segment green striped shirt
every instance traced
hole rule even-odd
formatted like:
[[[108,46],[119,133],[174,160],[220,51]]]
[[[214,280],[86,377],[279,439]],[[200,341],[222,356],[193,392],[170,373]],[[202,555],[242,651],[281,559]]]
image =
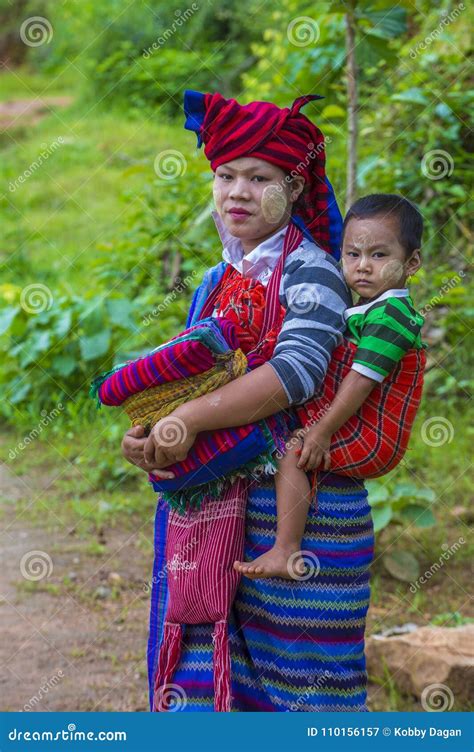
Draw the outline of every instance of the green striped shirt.
[[[347,309],[345,313],[347,328],[347,336],[358,346],[354,358],[352,368],[363,375],[381,383],[400,361],[409,349],[422,349],[421,331],[424,321],[423,317],[416,311],[407,289],[387,290],[373,301]]]

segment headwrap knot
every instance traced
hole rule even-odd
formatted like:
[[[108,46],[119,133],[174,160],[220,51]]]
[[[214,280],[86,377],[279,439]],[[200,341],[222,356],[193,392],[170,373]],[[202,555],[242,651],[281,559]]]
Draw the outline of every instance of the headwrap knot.
[[[270,162],[291,175],[301,175],[305,181],[305,189],[293,209],[292,220],[304,235],[339,259],[342,220],[333,192],[325,171],[325,139],[319,128],[300,111],[306,103],[323,97],[314,94],[297,97],[290,108],[281,108],[272,103],[256,101],[241,106],[235,99],[226,99],[219,93],[209,95],[187,89],[184,96],[185,128],[194,131],[198,138],[198,148],[204,143],[204,151],[213,172],[222,164],[241,157],[254,157]]]

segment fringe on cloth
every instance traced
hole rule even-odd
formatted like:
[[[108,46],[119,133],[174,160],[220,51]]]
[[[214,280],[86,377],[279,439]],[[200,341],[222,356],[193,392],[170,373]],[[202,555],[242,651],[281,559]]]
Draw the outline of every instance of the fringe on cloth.
[[[176,623],[165,622],[162,643],[159,654],[155,681],[154,696],[154,712],[160,712],[167,711],[169,707],[173,702],[178,703],[180,698],[175,696],[171,688],[172,679],[180,660],[181,654],[182,626]]]
[[[271,430],[266,421],[260,421],[259,425],[265,437],[267,444],[267,451],[261,454],[253,460],[236,469],[231,473],[203,484],[174,491],[160,491],[160,496],[169,507],[181,514],[185,514],[190,509],[200,509],[205,500],[220,498],[226,487],[239,478],[247,478],[263,474],[274,475],[278,468],[278,455],[282,456],[286,451],[286,441],[288,437],[288,426],[283,415],[279,413],[272,417],[274,425]]]
[[[213,660],[214,676],[214,708],[215,712],[231,712],[231,668],[230,651],[228,637],[228,624],[227,620],[222,620],[215,623],[215,628],[212,638],[214,646]]]

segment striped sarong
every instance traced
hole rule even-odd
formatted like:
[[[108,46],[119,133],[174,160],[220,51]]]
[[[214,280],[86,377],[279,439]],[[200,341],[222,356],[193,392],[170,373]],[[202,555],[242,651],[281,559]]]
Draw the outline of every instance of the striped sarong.
[[[364,631],[369,599],[369,566],[373,557],[373,530],[370,509],[362,482],[328,473],[319,475],[317,502],[311,505],[302,546],[306,563],[314,569],[309,579],[301,581],[274,579],[252,580],[242,577],[231,612],[229,623],[231,670],[232,708],[237,711],[366,711],[366,672],[364,650]],[[169,688],[170,708],[179,711],[214,711],[212,624],[185,625],[180,663]],[[270,476],[263,476],[250,487],[246,517],[245,557],[253,559],[273,546],[276,527],[276,503],[274,483]],[[151,696],[167,601],[167,575],[164,557],[168,511],[160,501],[157,509],[155,532],[155,557],[151,605],[148,659]]]

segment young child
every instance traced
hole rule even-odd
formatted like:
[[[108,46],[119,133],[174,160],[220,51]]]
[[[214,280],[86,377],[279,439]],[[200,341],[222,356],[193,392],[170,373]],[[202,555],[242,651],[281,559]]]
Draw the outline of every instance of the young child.
[[[337,356],[332,360],[319,398],[305,404],[297,411],[305,427],[294,433],[296,446],[292,446],[281,460],[276,478],[277,502],[277,527],[275,544],[270,550],[251,562],[235,562],[236,569],[250,578],[274,577],[297,578],[306,573],[301,549],[308,509],[314,494],[306,474],[318,468],[358,478],[373,477],[384,474],[398,463],[404,454],[421,393],[423,351],[412,369],[408,362],[414,351],[423,349],[420,332],[424,320],[414,307],[405,283],[421,266],[420,251],[423,221],[417,208],[403,197],[390,194],[375,194],[360,199],[350,208],[344,221],[342,252],[343,271],[347,284],[359,297],[357,305],[346,310],[347,336],[350,342],[349,367],[337,367]],[[381,414],[379,426],[374,409],[375,401]],[[329,394],[331,404],[324,404]],[[339,429],[349,427],[345,434]],[[331,379],[335,385],[331,393]]]

